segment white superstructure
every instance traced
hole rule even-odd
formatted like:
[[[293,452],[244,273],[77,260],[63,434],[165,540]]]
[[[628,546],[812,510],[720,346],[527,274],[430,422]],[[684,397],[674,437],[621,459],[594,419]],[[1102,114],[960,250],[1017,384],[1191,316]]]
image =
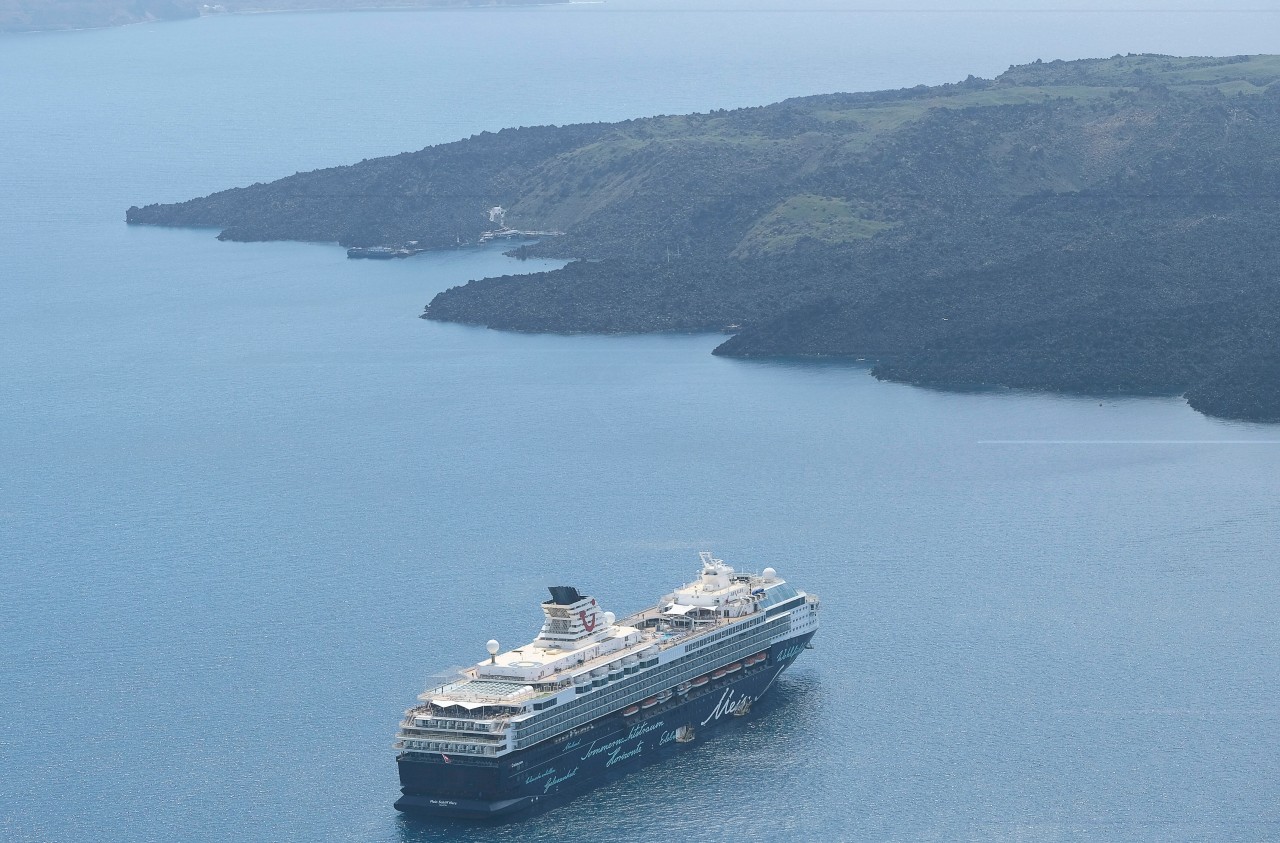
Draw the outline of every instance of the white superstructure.
[[[602,610],[595,599],[567,586],[551,587],[552,599],[543,603],[544,623],[537,637],[529,644],[504,652],[492,641],[490,658],[460,672],[457,678],[420,694],[422,704],[406,711],[395,747],[406,754],[427,753],[488,757],[501,756],[585,726],[596,719],[623,709],[624,713],[688,691],[720,670],[735,671],[765,660],[772,645],[817,630],[818,599],[792,588],[769,567],[760,575],[740,573],[704,551],[699,579],[664,596],[656,605],[621,620]]]

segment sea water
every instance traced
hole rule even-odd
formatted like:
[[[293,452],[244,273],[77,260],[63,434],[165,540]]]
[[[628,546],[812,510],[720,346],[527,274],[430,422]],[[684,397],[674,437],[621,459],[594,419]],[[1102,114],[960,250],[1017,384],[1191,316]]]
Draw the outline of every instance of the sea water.
[[[1229,54],[1272,50],[1277,14],[1144,4],[1121,11],[930,3],[915,11],[862,10],[848,3],[627,2],[531,8],[225,17],[89,32],[0,37],[0,839],[19,841],[791,840],[1259,840],[1280,837],[1280,569],[1277,559],[1280,428],[1207,420],[1176,397],[1087,398],[1013,392],[952,394],[877,382],[860,365],[733,361],[710,356],[720,336],[565,337],[508,334],[417,319],[434,293],[476,277],[557,266],[470,248],[391,262],[348,261],[334,244],[221,244],[212,231],[127,228],[123,210],[518,125],[600,120],[759,104],[798,94],[897,87],[994,75],[1013,62],[1137,52]],[[771,566],[824,601],[818,644],[776,685],[767,711],[680,756],[523,823],[482,830],[425,823],[397,815],[393,737],[400,714],[438,669],[481,659],[488,637],[515,646],[536,632],[546,584],[572,584],[625,613],[693,576],[703,548],[747,570]]]

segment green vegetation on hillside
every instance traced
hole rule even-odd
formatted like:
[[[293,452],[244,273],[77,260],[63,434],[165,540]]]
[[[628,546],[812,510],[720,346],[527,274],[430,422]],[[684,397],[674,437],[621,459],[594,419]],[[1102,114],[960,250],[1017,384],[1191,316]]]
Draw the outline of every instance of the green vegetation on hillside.
[[[828,245],[867,239],[880,232],[893,227],[895,223],[878,220],[847,199],[802,194],[787,198],[750,228],[731,254],[735,258],[757,257],[762,255],[786,253],[808,238]]]
[[[941,386],[1006,386],[1067,390],[1183,393],[1206,414],[1280,421],[1280,384],[1275,380],[1280,296],[1280,57],[1182,58],[1146,55],[1016,66],[996,79],[897,91],[805,97],[765,107],[591,125],[513,129],[401,155],[292,177],[174,205],[129,209],[131,223],[221,226],[224,239],[295,239],[395,245],[415,240],[438,247],[474,242],[491,226],[486,209],[502,204],[508,226],[566,231],[531,248],[536,253],[584,259],[556,272],[472,282],[438,295],[425,317],[531,331],[734,330],[716,353],[741,356],[839,355],[873,359],[880,377]]]

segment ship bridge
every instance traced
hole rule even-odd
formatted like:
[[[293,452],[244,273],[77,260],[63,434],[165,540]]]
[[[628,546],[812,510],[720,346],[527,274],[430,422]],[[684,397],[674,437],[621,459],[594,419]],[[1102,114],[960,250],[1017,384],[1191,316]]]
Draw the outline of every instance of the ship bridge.
[[[661,614],[669,618],[689,617],[693,619],[741,617],[757,611],[761,590],[753,587],[773,578],[767,576],[762,580],[749,574],[739,574],[721,560],[713,558],[710,552],[701,552],[702,567],[699,579],[678,589],[665,599]],[[765,574],[772,574],[772,569],[767,569]]]

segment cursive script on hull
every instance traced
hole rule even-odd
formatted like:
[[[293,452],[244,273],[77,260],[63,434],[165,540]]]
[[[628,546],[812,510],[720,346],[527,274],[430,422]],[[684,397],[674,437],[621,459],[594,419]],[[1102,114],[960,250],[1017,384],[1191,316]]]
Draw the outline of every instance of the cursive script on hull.
[[[781,650],[776,657],[776,661],[780,663],[785,663],[797,657],[804,649],[803,645],[798,644],[791,645]]]
[[[730,688],[725,690],[720,699],[709,715],[700,724],[704,726],[713,721],[718,720],[726,714],[735,714],[748,708],[755,699],[749,695],[735,695],[734,690]]]
[[[579,767],[574,767],[573,769],[559,776],[552,776],[544,783],[544,794],[549,792],[558,785],[575,777],[578,772]]]

